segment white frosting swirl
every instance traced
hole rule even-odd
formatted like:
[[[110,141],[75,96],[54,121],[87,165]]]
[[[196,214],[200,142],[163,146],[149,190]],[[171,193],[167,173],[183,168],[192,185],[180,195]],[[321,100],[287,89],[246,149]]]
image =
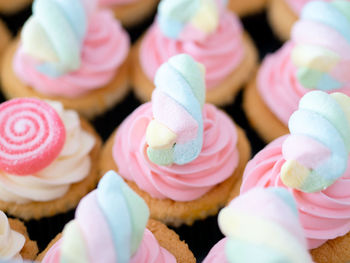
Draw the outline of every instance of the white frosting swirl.
[[[21,262],[22,260],[20,253],[25,243],[25,237],[21,234],[11,229],[9,223],[8,219],[4,212],[0,211],[0,260],[5,260],[14,259],[19,260],[16,262]]]
[[[57,199],[63,196],[68,190],[71,184],[78,182],[87,177],[90,171],[91,163],[89,154],[95,144],[95,138],[81,128],[79,116],[75,111],[69,110],[64,110],[60,102],[47,101],[57,112],[61,118],[66,130],[66,140],[63,148],[57,159],[44,169],[37,173],[32,175],[24,176],[13,175],[0,171],[0,199],[7,202],[24,203],[35,201],[48,201]]]

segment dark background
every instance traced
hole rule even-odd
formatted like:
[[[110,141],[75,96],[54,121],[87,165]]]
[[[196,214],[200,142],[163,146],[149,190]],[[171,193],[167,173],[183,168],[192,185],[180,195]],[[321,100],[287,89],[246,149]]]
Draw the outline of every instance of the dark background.
[[[217,217],[211,217],[205,220],[196,222],[192,227],[184,226],[174,229],[180,236],[181,239],[185,240],[197,259],[197,262],[201,262],[207,254],[213,245],[223,237],[217,225]],[[243,23],[245,28],[250,34],[254,40],[259,50],[261,59],[268,53],[274,52],[282,45],[273,35],[267,22],[266,13],[261,13],[256,15],[243,18]],[[74,211],[62,215],[58,215],[52,218],[35,221],[26,222],[31,239],[38,241],[40,251],[44,249],[49,242],[59,233],[60,233],[67,222],[74,218]],[[113,131],[134,109],[140,105],[140,103],[131,92],[124,101],[113,109],[102,116],[93,121],[94,126],[105,141]],[[239,125],[245,129],[252,146],[253,154],[263,148],[265,144],[262,141],[249,126],[241,106],[242,94],[241,92],[233,104],[223,108]],[[12,16],[1,16],[15,36],[19,30],[31,13],[30,7],[22,12]],[[151,18],[138,27],[127,29],[133,42],[145,31],[152,22],[154,18]],[[0,93],[0,101],[4,101],[3,97]]]

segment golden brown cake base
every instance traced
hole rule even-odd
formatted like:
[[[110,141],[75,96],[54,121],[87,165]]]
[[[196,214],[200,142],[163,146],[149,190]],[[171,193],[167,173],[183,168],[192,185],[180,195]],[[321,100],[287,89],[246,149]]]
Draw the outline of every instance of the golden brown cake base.
[[[18,204],[10,202],[5,202],[0,200],[0,210],[1,210],[10,215],[23,219],[23,220],[38,219],[45,217],[50,217],[60,213],[64,213],[76,207],[78,204],[81,198],[95,188],[100,178],[98,171],[98,162],[94,161],[98,159],[100,152],[102,143],[100,138],[97,134],[92,126],[87,122],[81,119],[81,125],[84,130],[95,137],[96,142],[94,147],[90,153],[91,163],[90,173],[85,179],[77,183],[71,185],[67,193],[62,197],[55,200],[43,202],[31,202],[24,204]]]
[[[1,58],[4,51],[9,43],[10,43],[11,35],[9,31],[3,21],[0,20],[0,58]]]
[[[118,18],[125,27],[131,27],[141,23],[141,22],[149,17],[155,13],[159,2],[159,0],[139,0],[133,3],[123,5],[119,5],[113,8],[112,8],[114,13],[115,13],[116,18]]]
[[[243,130],[237,126],[238,138],[239,163],[232,176],[223,182],[217,185],[211,190],[199,199],[187,202],[179,202],[168,199],[158,199],[152,198],[149,194],[142,190],[133,182],[127,181],[127,182],[132,189],[146,201],[150,209],[150,217],[160,221],[168,225],[179,226],[183,224],[192,225],[194,221],[206,218],[206,217],[217,214],[218,210],[222,207],[226,205],[232,190],[237,181],[241,178],[246,164],[250,158],[250,145]],[[112,170],[118,171],[118,167],[116,165],[112,155],[112,150],[115,136],[115,132],[108,140],[102,150],[100,161],[100,171],[101,175],[105,174],[107,171]]]
[[[26,8],[28,6],[32,3],[32,0],[0,0],[0,12],[6,14],[12,14],[21,10],[22,9]]]
[[[228,8],[239,16],[244,16],[254,14],[263,11],[268,1],[266,0],[229,0],[228,4]]]
[[[293,24],[298,20],[298,15],[294,13],[294,12],[288,5],[285,0],[270,0],[267,10],[269,22],[276,36],[282,41],[286,41],[290,39],[291,32]]]
[[[150,219],[148,222],[147,227],[153,234],[159,243],[160,246],[164,248],[172,254],[176,259],[177,263],[195,263],[196,260],[193,254],[189,249],[187,244],[183,241],[181,241],[178,235],[174,231],[169,229],[165,225],[158,221]],[[62,236],[62,234],[58,234],[49,244],[45,250],[41,253],[39,255],[36,260],[40,262],[42,261],[46,254],[49,250]]]
[[[20,220],[10,218],[9,221],[10,228],[15,231],[21,234],[25,237],[25,242],[24,246],[20,252],[20,256],[21,255],[23,259],[29,260],[33,260],[36,258],[38,251],[38,247],[36,242],[31,240],[30,239],[25,226]]]
[[[229,76],[219,85],[213,89],[206,91],[206,102],[221,106],[232,103],[234,101],[235,97],[245,83],[247,83],[253,75],[257,67],[258,55],[256,48],[248,33],[245,33],[243,37],[243,44],[246,50],[245,55],[241,63],[230,76]],[[152,80],[149,79],[144,72],[140,63],[139,56],[139,52],[142,39],[141,37],[132,49],[131,54],[133,68],[132,69],[131,78],[132,84],[135,94],[142,102],[146,102],[150,100],[153,91],[155,87]]]
[[[255,79],[249,83],[244,92],[243,101],[243,107],[247,117],[250,124],[263,140],[268,143],[277,138],[281,136],[289,133],[288,127],[283,124],[270,110],[261,97],[258,90],[256,86],[256,79]]]
[[[91,119],[98,115],[103,113],[119,102],[126,96],[129,91],[129,63],[128,58],[118,70],[113,80],[104,87],[91,91],[84,95],[77,98],[67,98],[56,96],[49,96],[38,92],[24,83],[18,78],[13,69],[13,58],[17,49],[18,41],[15,41],[9,45],[4,54],[4,58],[2,62],[1,75],[2,89],[5,96],[8,99],[19,97],[36,97],[42,99],[56,100],[61,102],[66,109],[74,109],[87,119]]]

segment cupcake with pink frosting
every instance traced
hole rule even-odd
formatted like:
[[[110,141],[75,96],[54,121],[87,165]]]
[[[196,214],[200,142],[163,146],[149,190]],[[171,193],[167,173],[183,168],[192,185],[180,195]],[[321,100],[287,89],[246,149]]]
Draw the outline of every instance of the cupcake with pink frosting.
[[[101,6],[112,9],[114,13],[116,18],[121,21],[124,26],[129,27],[135,26],[140,24],[146,19],[150,17],[156,10],[159,0],[99,0]]]
[[[155,78],[155,89],[152,96],[152,101],[142,105],[129,115],[105,144],[100,160],[100,169],[102,173],[112,169],[116,170],[138,194],[142,197],[150,207],[151,217],[165,223],[177,226],[185,223],[191,225],[194,221],[217,213],[218,209],[225,205],[233,188],[239,189],[240,181],[244,167],[250,157],[250,146],[244,133],[231,119],[227,114],[210,104],[205,104],[205,74],[203,65],[197,63],[188,55],[182,54],[173,57],[159,68]]]
[[[268,4],[268,16],[269,22],[274,32],[282,41],[286,41],[290,39],[291,34],[293,25],[299,18],[305,5],[314,0],[271,0]],[[326,2],[330,2],[333,0],[321,0]]]
[[[240,196],[235,199],[225,208],[219,214],[218,221],[220,229],[226,237],[219,241],[211,250],[203,262],[204,263],[249,263],[253,262],[258,263],[276,263],[280,262],[301,263],[311,263],[312,260],[307,248],[307,245],[303,230],[300,224],[296,204],[291,194],[284,188],[255,188]]]
[[[74,262],[99,262],[112,263],[117,262],[144,263],[195,263],[195,258],[186,244],[180,240],[176,233],[159,222],[149,219],[149,210],[143,199],[130,189],[126,183],[115,172],[110,171],[100,180],[98,188],[83,198],[77,208],[74,220],[70,221],[65,227],[62,234],[59,234],[39,256],[37,260],[43,263]]]
[[[0,209],[8,214],[26,220],[43,218],[63,213],[75,208],[81,198],[95,187],[100,177],[97,168],[97,163],[93,161],[98,158],[101,146],[101,140],[89,123],[83,119],[74,111],[64,109],[61,103],[53,101],[44,101],[32,98],[18,98],[0,104]]]
[[[35,0],[33,4],[33,15],[26,21],[20,36],[9,46],[4,56],[1,78],[4,95],[8,98],[21,97],[38,97],[44,99],[58,100],[67,108],[74,109],[87,118],[92,118],[106,111],[124,98],[129,88],[127,59],[130,45],[128,35],[114,17],[113,12],[97,8],[98,0]]]
[[[302,10],[301,19],[294,25],[292,39],[288,42],[277,52],[265,58],[255,79],[248,86],[245,92],[243,103],[244,109],[251,124],[265,141],[269,142],[278,137],[288,133],[288,121],[292,113],[297,110],[299,101],[304,94],[313,90],[320,90],[328,92],[340,92],[350,95],[350,15],[350,1],[344,0],[335,0],[331,2],[317,1],[311,2]]]
[[[133,61],[132,80],[134,91],[141,101],[149,101],[155,87],[153,83],[158,68],[171,57],[179,54],[186,53],[205,66],[206,72],[206,79],[207,101],[216,105],[222,105],[232,103],[237,93],[253,74],[257,64],[257,53],[254,45],[250,38],[243,28],[237,16],[227,9],[225,0],[183,0],[179,1],[167,0],[162,0],[158,7],[158,13],[154,22],[144,35],[135,45],[132,52]]]
[[[293,195],[297,203],[301,222],[313,257],[316,262],[350,262],[350,200],[349,193],[350,171],[349,167],[350,139],[350,97],[342,93],[335,93],[329,94],[322,91],[313,91],[308,93],[300,100],[299,109],[290,117],[289,124],[290,134],[276,139],[255,156],[248,164],[245,170],[241,190],[241,195],[255,187],[282,187],[288,189]]]

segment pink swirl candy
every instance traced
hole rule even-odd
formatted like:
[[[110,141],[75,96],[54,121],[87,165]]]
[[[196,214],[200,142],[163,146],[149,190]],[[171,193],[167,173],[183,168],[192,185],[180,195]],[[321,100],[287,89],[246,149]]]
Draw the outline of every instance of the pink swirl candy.
[[[0,105],[0,169],[12,174],[23,175],[33,174],[48,166],[51,162],[55,160],[61,151],[65,142],[65,128],[59,116],[55,110],[45,102],[35,99],[21,98],[6,102]]]
[[[19,78],[36,90],[44,94],[62,96],[72,98],[83,95],[94,89],[102,87],[112,80],[117,73],[119,68],[126,59],[129,49],[130,42],[127,34],[116,20],[111,12],[106,10],[95,13],[89,22],[89,26],[82,50],[81,65],[80,69],[57,78],[52,78],[44,74],[37,70],[37,66],[40,63],[24,53],[22,48],[19,48],[14,59],[14,70]]]
[[[232,13],[227,11],[222,14],[218,29],[204,40],[200,42],[192,41],[182,41],[170,39],[163,34],[158,25],[157,21],[153,24],[146,34],[143,40],[140,51],[140,62],[145,73],[150,80],[153,80],[158,68],[171,57],[175,55],[185,53],[190,55],[198,62],[204,65],[206,69],[206,83],[207,89],[212,89],[227,77],[237,67],[244,57],[244,46],[242,42],[242,27],[238,18]]]
[[[199,156],[193,162],[183,165],[159,166],[154,164],[148,159],[146,151],[147,146],[145,132],[148,125],[153,118],[151,103],[146,103],[133,112],[122,124],[118,130],[113,148],[113,154],[114,160],[118,166],[120,175],[129,181],[133,181],[142,189],[149,193],[152,197],[161,199],[168,198],[178,201],[188,201],[197,199],[209,191],[216,185],[224,181],[231,176],[238,164],[239,154],[236,146],[237,142],[237,131],[231,119],[222,112],[211,105],[205,104],[203,111],[204,129],[203,146]]]

